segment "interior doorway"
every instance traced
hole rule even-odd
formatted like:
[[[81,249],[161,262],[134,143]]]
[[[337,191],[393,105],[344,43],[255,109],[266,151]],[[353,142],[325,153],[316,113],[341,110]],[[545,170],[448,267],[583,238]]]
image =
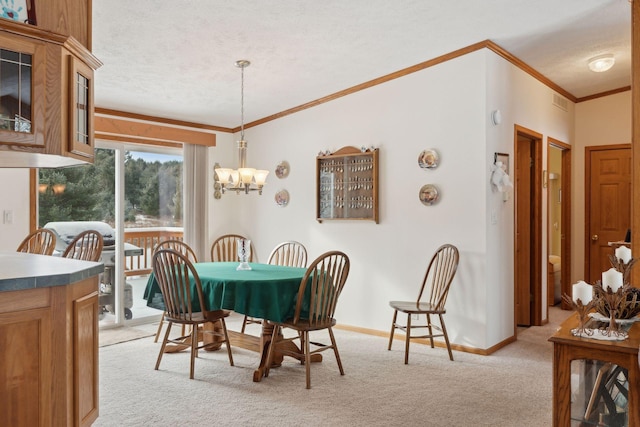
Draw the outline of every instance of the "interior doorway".
[[[624,241],[627,232],[631,227],[631,196],[632,152],[630,144],[612,145],[587,147],[585,155],[586,202],[585,279],[591,284],[600,279],[602,272],[608,270],[611,266],[608,256],[613,253],[614,248],[609,243]]]
[[[548,231],[547,248],[548,259],[547,270],[547,302],[550,307],[561,303],[563,309],[570,309],[561,299],[562,294],[571,294],[570,283],[571,249],[571,228],[570,224],[571,200],[571,146],[554,139],[548,137],[546,188],[547,186],[547,227]]]
[[[515,317],[517,326],[542,325],[542,253],[541,249],[542,231],[542,135],[526,128],[516,125],[514,133],[515,173],[515,261],[514,272]]]

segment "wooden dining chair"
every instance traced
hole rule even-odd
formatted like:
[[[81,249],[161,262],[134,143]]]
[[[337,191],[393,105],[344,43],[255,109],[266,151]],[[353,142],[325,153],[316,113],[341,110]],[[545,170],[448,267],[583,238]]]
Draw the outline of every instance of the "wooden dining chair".
[[[75,259],[96,262],[100,260],[104,243],[102,234],[95,230],[87,230],[78,234],[67,246],[62,255],[63,258]]]
[[[164,318],[168,323],[154,370],[158,370],[167,344],[184,345],[189,339],[191,344],[190,359],[190,379],[194,379],[194,368],[198,350],[210,344],[199,344],[199,333],[210,334],[218,338],[220,343],[226,344],[230,366],[234,365],[225,319],[230,313],[224,310],[208,310],[206,302],[203,296],[201,281],[193,265],[186,256],[173,249],[162,249],[156,251],[153,256],[153,271],[162,293],[165,305]],[[190,334],[172,339],[169,336],[173,323],[191,326]],[[200,328],[198,328],[206,323],[218,324],[222,328]],[[201,311],[195,311],[192,302],[194,298],[198,301]]]
[[[331,251],[323,254],[311,263],[301,281],[299,289],[293,317],[283,322],[274,322],[274,327],[266,365],[265,376],[269,376],[269,367],[272,366],[274,353],[278,352],[284,355],[297,356],[288,349],[285,343],[296,340],[300,340],[300,349],[304,355],[304,363],[306,370],[306,389],[311,388],[310,375],[311,355],[327,350],[332,349],[334,353],[341,375],[345,375],[332,329],[336,322],[334,315],[339,297],[346,282],[350,267],[350,261],[345,253],[338,251]],[[327,330],[331,341],[330,345],[310,341],[309,333],[320,330]],[[283,328],[289,328],[297,331],[297,335],[289,338],[279,338]],[[312,352],[310,345],[315,346]]]
[[[170,240],[165,240],[159,243],[154,250],[154,254],[156,250],[167,249],[172,249],[184,255],[187,259],[193,263],[198,263],[197,257],[195,253],[191,247],[186,243],[180,240],[174,239],[168,239]],[[160,319],[158,327],[154,338],[154,342],[158,341],[162,328],[164,324],[164,312],[163,315]],[[185,335],[186,326],[184,324],[182,327],[182,335]]]
[[[187,257],[187,259],[193,263],[197,263],[198,261],[197,257],[194,250],[186,243],[184,241],[175,239],[169,239],[158,243],[154,250],[154,252],[158,250],[165,249],[171,249],[176,251]]]
[[[390,301],[390,306],[394,309],[394,313],[389,341],[388,350],[391,350],[395,329],[399,329],[405,332],[405,356],[404,363],[408,365],[409,345],[411,339],[424,338],[430,338],[431,348],[435,347],[433,337],[444,337],[450,360],[454,361],[447,333],[443,316],[446,312],[445,305],[451,283],[456,272],[459,260],[458,248],[450,244],[446,244],[439,247],[433,256],[429,264],[420,289],[417,300],[411,301]],[[411,315],[426,315],[426,324],[412,324]],[[407,314],[407,320],[405,325],[397,323],[398,311]],[[418,335],[411,335],[414,329],[427,329],[429,333]],[[439,325],[432,323],[431,315],[438,316],[439,320]]]
[[[270,254],[268,260],[268,264],[286,266],[305,268],[307,263],[307,251],[303,244],[295,241],[286,241],[277,245]],[[241,329],[241,333],[244,333],[247,324],[261,324],[263,320],[250,317],[245,315],[243,321]]]
[[[56,237],[54,232],[48,229],[43,228],[39,228],[28,235],[20,244],[17,249],[17,252],[45,255],[52,255],[54,251],[56,243]]]
[[[307,263],[307,251],[303,244],[296,241],[286,241],[277,245],[272,251],[269,256],[268,261],[269,264],[285,266],[300,267],[305,268]]]
[[[211,262],[229,262],[238,261],[237,246],[237,239],[247,239],[247,237],[236,234],[227,234],[219,237],[214,241],[211,247]],[[252,241],[250,247],[251,251],[248,262],[252,262],[258,258]]]

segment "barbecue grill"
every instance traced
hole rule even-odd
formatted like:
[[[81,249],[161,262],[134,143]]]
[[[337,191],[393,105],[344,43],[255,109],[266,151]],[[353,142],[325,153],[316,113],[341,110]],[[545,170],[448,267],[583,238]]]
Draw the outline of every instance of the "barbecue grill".
[[[104,271],[100,278],[99,301],[99,317],[102,318],[106,312],[115,314],[115,295],[113,291],[115,263],[115,231],[109,224],[99,221],[63,221],[61,222],[49,222],[43,227],[53,231],[56,235],[56,247],[53,255],[61,255],[72,240],[79,234],[87,230],[94,230],[100,233],[103,238],[103,249],[101,255],[101,261],[104,265]],[[133,305],[133,299],[132,284],[125,283],[124,295],[125,297],[125,307],[124,309],[125,319],[131,319],[133,316],[131,309]],[[134,245],[124,242],[124,256],[137,256],[143,254],[143,249]]]

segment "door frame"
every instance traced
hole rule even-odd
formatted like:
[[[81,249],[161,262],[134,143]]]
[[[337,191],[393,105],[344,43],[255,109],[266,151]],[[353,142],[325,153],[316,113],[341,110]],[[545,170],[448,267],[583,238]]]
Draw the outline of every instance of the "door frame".
[[[547,137],[547,166],[549,163],[549,148],[553,147],[561,149],[562,184],[561,217],[561,228],[563,237],[561,237],[561,260],[563,268],[561,270],[561,293],[571,295],[571,286],[570,288],[572,257],[571,218],[572,198],[571,159],[572,155],[571,150],[571,145],[565,143],[551,137]],[[571,309],[563,299],[561,305],[562,309],[567,310]],[[550,200],[549,194],[547,191],[547,206],[549,206]],[[547,249],[549,246],[549,236],[547,233]],[[548,208],[547,209],[547,225],[549,221]]]
[[[631,194],[633,197],[633,188],[634,174],[633,169],[634,165],[633,144],[612,144],[610,145],[597,145],[585,147],[584,188],[585,197],[584,246],[584,277],[588,278],[590,273],[591,223],[591,195],[590,191],[591,173],[591,153],[594,151],[602,151],[622,149],[630,149],[632,158]],[[633,200],[631,206],[631,222],[630,226],[633,227]]]
[[[534,214],[532,220],[533,232],[530,241],[533,263],[531,267],[531,281],[533,286],[530,321],[531,326],[542,326],[542,306],[543,302],[542,287],[542,145],[543,135],[525,127],[514,124],[514,158],[517,159],[516,151],[518,147],[518,137],[521,136],[531,140],[533,145],[533,194],[529,195]],[[514,233],[514,327],[517,331],[517,271],[518,267],[517,258],[517,233]],[[514,224],[517,224],[518,215],[517,204],[514,208]],[[515,192],[517,198],[519,192],[516,185]],[[546,295],[544,301],[546,302]]]

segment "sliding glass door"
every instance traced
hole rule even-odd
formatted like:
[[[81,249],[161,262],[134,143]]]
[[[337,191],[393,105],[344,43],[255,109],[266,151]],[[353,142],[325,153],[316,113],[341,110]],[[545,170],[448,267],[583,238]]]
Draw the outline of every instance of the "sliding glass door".
[[[144,293],[151,268],[153,250],[159,241],[172,238],[183,239],[183,212],[182,183],[183,165],[181,152],[176,154],[136,151],[125,151],[124,162],[124,238],[124,272],[126,279],[124,290],[124,299],[125,313],[128,308],[132,315],[131,322],[151,317],[156,318],[161,314],[158,310],[147,307]]]
[[[148,275],[151,270],[151,256],[155,245],[162,239],[183,237],[182,166],[182,151],[178,149],[161,149],[157,147],[105,143],[96,149],[96,160],[94,164],[60,169],[40,169],[39,174],[39,225],[63,229],[68,224],[92,226],[88,221],[99,221],[113,228],[113,236],[106,236],[102,257],[105,267],[100,286],[100,327],[129,323],[143,323],[158,318],[161,312],[147,307],[144,292]],[[66,239],[59,239],[58,256],[64,249]]]

